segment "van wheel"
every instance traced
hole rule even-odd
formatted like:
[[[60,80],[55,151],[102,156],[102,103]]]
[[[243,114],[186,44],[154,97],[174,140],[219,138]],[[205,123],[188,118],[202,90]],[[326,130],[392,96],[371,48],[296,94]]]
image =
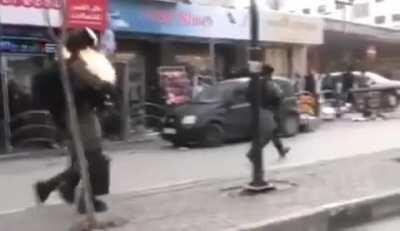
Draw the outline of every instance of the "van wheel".
[[[221,146],[224,142],[224,131],[221,125],[213,123],[211,124],[210,124],[205,128],[205,132],[203,141],[203,145],[210,147],[216,147]]]
[[[297,115],[288,115],[284,120],[282,124],[282,133],[286,136],[291,137],[297,135],[299,132],[300,123],[299,125],[299,119]]]

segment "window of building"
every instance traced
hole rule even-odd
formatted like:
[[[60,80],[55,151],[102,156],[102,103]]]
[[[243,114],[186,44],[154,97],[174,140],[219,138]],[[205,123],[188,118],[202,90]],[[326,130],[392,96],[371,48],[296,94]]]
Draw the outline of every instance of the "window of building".
[[[353,13],[355,18],[364,18],[369,17],[370,13],[369,12],[369,3],[361,3],[359,4],[355,4],[353,8]]]
[[[325,14],[327,11],[326,5],[322,5],[318,7],[318,13],[323,14]]]
[[[392,21],[395,22],[399,22],[400,20],[400,14],[393,14],[392,17]]]
[[[375,17],[375,23],[378,24],[384,24],[386,21],[386,17],[384,16],[379,16]]]
[[[303,13],[306,14],[310,14],[311,13],[311,9],[310,9],[306,8],[308,9],[303,9]]]
[[[345,5],[340,3],[336,3],[336,9],[339,10],[346,8],[345,7]]]

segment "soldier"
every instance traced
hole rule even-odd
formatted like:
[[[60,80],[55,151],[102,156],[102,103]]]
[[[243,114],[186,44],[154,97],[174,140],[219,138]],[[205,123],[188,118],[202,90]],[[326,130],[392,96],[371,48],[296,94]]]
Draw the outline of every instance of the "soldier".
[[[262,111],[260,117],[260,122],[261,144],[263,149],[271,139],[280,156],[282,158],[286,157],[286,155],[290,150],[290,148],[284,146],[279,136],[281,123],[280,114],[280,109],[283,97],[283,93],[279,86],[272,81],[272,76],[274,69],[268,65],[264,65],[262,69],[262,78],[260,82],[262,86],[261,97],[261,106],[263,110],[267,110],[273,113],[272,114],[273,120],[269,119],[268,113]],[[250,84],[248,92],[248,99],[251,103],[253,99],[254,101],[253,88]],[[251,149],[247,156],[251,159],[251,154],[252,150]],[[276,124],[269,124],[274,122]]]
[[[93,195],[92,196],[95,211],[100,212],[107,210],[107,205],[102,201],[95,197],[101,195],[108,194],[109,188],[109,161],[102,151],[101,131],[99,121],[96,112],[101,109],[104,104],[106,98],[113,93],[115,80],[115,71],[107,59],[101,54],[95,50],[97,43],[97,36],[92,30],[88,29],[74,31],[70,33],[66,42],[66,48],[70,55],[67,59],[67,66],[72,89],[75,99],[77,110],[78,121],[85,155],[88,162],[88,168]],[[64,133],[67,140],[71,140],[71,135],[68,129],[68,122],[65,99],[62,86],[59,66],[55,64],[40,73],[34,78],[33,91],[35,104],[50,111],[57,126]],[[45,181],[40,181],[35,184],[34,189],[39,203],[44,203],[52,191],[58,189],[62,198],[68,203],[73,203],[77,197],[79,200],[78,211],[85,214],[86,210],[82,195],[75,195],[75,189],[79,182],[81,177],[76,152],[73,146],[69,144],[69,150],[71,157],[71,164],[65,171]]]

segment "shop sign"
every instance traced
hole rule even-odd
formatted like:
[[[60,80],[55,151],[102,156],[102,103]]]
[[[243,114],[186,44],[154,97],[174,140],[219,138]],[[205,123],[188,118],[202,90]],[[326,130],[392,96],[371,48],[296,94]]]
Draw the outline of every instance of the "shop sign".
[[[0,0],[0,24],[22,25],[45,26],[49,25],[48,24],[45,18],[45,14],[49,14],[50,21],[52,26],[59,26],[61,23],[61,18],[59,12],[61,5],[61,0]]]
[[[44,42],[29,40],[6,39],[1,39],[3,40],[0,40],[0,51],[2,52],[15,53],[53,53],[54,51],[49,50],[48,47],[53,46],[55,46],[54,45]]]
[[[249,39],[250,30],[249,23],[249,15],[248,10],[230,9],[214,6],[207,6],[183,4],[179,3],[170,5],[143,3],[135,3],[132,1],[122,0],[120,1],[114,1],[110,2],[112,25],[114,30],[130,32],[158,34],[185,36],[228,39],[241,39],[245,40]]]
[[[28,8],[47,9],[60,9],[61,7],[60,0],[0,0],[0,5],[7,6],[23,7]]]
[[[259,36],[261,41],[271,42],[288,43],[310,44],[314,44],[318,45],[323,43],[323,19],[315,17],[295,15],[289,14],[279,13],[265,10],[260,12]]]
[[[80,28],[89,27],[103,32],[106,28],[107,14],[108,11],[107,6],[107,0],[67,0],[67,23],[70,28]]]

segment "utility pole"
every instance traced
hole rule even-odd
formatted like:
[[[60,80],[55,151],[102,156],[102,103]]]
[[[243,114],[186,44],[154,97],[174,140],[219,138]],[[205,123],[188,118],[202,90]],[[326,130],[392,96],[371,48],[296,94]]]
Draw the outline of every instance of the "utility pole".
[[[253,165],[252,181],[245,188],[245,190],[254,193],[265,192],[274,189],[274,186],[268,182],[264,180],[264,173],[263,160],[260,129],[260,115],[261,95],[262,87],[260,84],[260,78],[263,60],[262,50],[259,46],[259,14],[257,5],[255,0],[251,0],[250,10],[251,22],[251,42],[249,66],[249,70],[251,79],[249,86],[254,88],[251,89],[255,96],[251,103],[252,113],[252,131],[254,132],[253,137],[250,158]]]

